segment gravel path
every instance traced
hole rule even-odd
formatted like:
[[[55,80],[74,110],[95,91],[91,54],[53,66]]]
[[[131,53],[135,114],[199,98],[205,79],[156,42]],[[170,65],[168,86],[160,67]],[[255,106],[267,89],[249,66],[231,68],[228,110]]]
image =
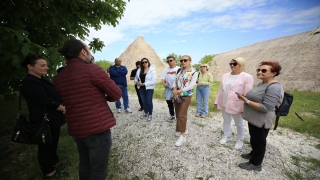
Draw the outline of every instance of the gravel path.
[[[225,145],[218,144],[222,134],[222,124],[223,120],[220,113],[211,113],[207,118],[195,118],[195,107],[189,107],[187,127],[189,132],[187,136],[187,143],[179,148],[174,145],[178,138],[174,136],[175,130],[175,121],[171,122],[167,122],[168,110],[165,100],[154,100],[153,120],[148,122],[139,118],[142,112],[138,111],[139,107],[136,95],[129,94],[130,106],[133,113],[129,114],[124,112],[117,114],[114,103],[109,103],[110,108],[112,109],[117,120],[117,125],[112,129],[113,141],[113,148],[117,149],[117,155],[119,158],[119,164],[121,168],[119,174],[127,174],[130,178],[145,179],[210,179],[289,179],[285,174],[286,171],[293,172],[299,172],[305,177],[313,179],[320,179],[320,169],[311,170],[307,173],[303,172],[303,168],[309,164],[302,163],[301,167],[296,165],[290,156],[303,156],[320,160],[320,150],[314,147],[320,143],[319,139],[314,138],[279,127],[276,131],[270,130],[265,158],[262,164],[262,171],[258,172],[243,170],[238,167],[238,164],[246,161],[240,157],[240,154],[250,152],[249,137],[247,126],[246,127],[245,144],[242,150],[235,150],[234,145],[236,141],[236,128],[232,121],[232,136],[230,141]]]

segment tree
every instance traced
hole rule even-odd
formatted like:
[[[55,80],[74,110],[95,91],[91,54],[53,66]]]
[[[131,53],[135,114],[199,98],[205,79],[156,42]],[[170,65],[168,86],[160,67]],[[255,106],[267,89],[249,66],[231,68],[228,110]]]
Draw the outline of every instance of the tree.
[[[112,62],[105,60],[101,60],[99,61],[95,61],[95,64],[99,65],[103,70],[107,70],[108,68],[114,64],[114,62]]]
[[[48,77],[50,80],[56,73],[56,69],[63,64],[63,58],[58,54],[57,49],[62,47],[65,41],[72,38],[77,38],[84,40],[89,34],[89,27],[93,27],[96,31],[100,29],[102,24],[111,25],[115,27],[118,23],[118,19],[122,17],[124,13],[126,2],[122,0],[94,0],[96,1],[85,0],[5,0],[0,1],[0,54],[0,94],[7,95],[17,90],[19,86],[21,79],[25,76],[26,72],[20,67],[20,62],[29,54],[35,54],[39,56],[43,56],[47,61],[49,66]],[[94,38],[90,41],[89,46],[93,52],[100,50],[104,47],[104,43],[97,38]]]
[[[200,60],[200,64],[209,64],[209,66],[212,60],[215,55],[213,54],[211,55],[206,55]]]

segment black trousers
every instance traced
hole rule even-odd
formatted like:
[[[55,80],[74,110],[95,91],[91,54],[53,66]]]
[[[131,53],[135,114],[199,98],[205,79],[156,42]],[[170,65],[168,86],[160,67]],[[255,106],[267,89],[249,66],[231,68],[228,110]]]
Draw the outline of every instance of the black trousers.
[[[54,171],[55,169],[53,166],[58,163],[59,163],[59,159],[57,154],[57,150],[60,134],[60,128],[62,127],[58,126],[60,127],[50,128],[52,137],[53,138],[51,143],[43,144],[38,144],[38,161],[41,168],[42,172],[44,175],[50,173]]]
[[[249,153],[253,156],[252,157],[249,162],[254,165],[260,165],[263,161],[266,149],[266,145],[267,141],[266,139],[268,135],[269,129],[265,129],[263,125],[261,128],[260,128],[248,123],[249,132],[250,136],[250,142],[252,149],[253,150]]]
[[[171,116],[174,116],[174,105],[172,100],[166,100],[167,104],[168,104],[169,112]]]
[[[136,84],[135,86],[134,86],[137,94],[140,106],[141,110],[143,107],[143,106],[140,94],[139,95],[139,91]]]

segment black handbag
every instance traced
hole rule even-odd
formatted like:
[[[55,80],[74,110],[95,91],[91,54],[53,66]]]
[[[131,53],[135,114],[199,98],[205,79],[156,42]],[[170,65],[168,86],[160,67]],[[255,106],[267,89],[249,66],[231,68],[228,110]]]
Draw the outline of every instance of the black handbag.
[[[31,124],[28,119],[24,115],[20,114],[18,114],[16,125],[15,124],[14,130],[11,136],[11,141],[19,143],[30,144],[43,144],[48,143],[50,142],[52,138],[49,125],[49,123],[48,125],[49,119],[47,117],[46,110],[44,107],[44,116],[42,120],[38,122],[34,123]],[[21,94],[20,92],[19,99],[19,112],[21,109]]]

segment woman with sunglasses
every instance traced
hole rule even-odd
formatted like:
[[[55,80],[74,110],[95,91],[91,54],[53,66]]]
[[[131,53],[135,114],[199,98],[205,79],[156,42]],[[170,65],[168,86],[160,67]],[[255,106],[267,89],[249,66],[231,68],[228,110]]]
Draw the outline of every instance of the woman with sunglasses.
[[[181,69],[177,74],[175,79],[173,83],[173,90],[172,90],[174,97],[174,103],[176,114],[177,123],[176,126],[176,136],[179,136],[179,138],[175,144],[176,146],[180,146],[186,143],[186,139],[185,135],[189,133],[186,127],[187,121],[187,114],[193,92],[193,88],[198,78],[198,72],[196,72],[196,70],[191,67],[191,57],[188,55],[183,55],[181,61],[180,59],[181,65]]]
[[[263,161],[266,148],[266,140],[269,131],[276,116],[275,111],[275,107],[280,105],[282,103],[284,92],[282,85],[274,78],[279,75],[281,70],[281,67],[278,62],[265,61],[260,63],[260,66],[257,70],[257,78],[263,81],[259,83],[253,89],[246,93],[246,95],[242,94],[238,96],[245,104],[243,113],[243,117],[248,123],[249,132],[250,136],[251,152],[247,154],[241,154],[242,158],[249,160],[248,162],[240,163],[239,167],[243,169],[250,170],[261,171],[261,164]]]
[[[195,116],[198,117],[204,118],[207,116],[208,112],[208,101],[210,93],[210,87],[213,83],[213,78],[212,74],[208,72],[208,68],[209,69],[207,64],[201,64],[200,68],[200,72],[197,83],[196,94],[197,111]]]
[[[243,142],[245,129],[243,119],[241,115],[243,111],[244,104],[238,97],[236,93],[244,94],[245,95],[248,91],[252,89],[253,83],[253,76],[249,74],[244,72],[245,68],[245,58],[239,57],[231,60],[229,64],[232,72],[225,73],[222,77],[219,91],[214,102],[214,107],[220,109],[222,112],[223,120],[224,118],[223,125],[223,129],[224,133],[219,143],[223,145],[227,143],[231,134],[231,123],[232,119],[233,119],[237,128],[237,140],[234,148],[238,150],[242,149],[244,143]]]
[[[153,95],[156,82],[157,79],[156,70],[154,66],[152,66],[147,58],[142,58],[141,60],[140,67],[137,71],[134,81],[137,86],[142,102],[144,113],[144,114],[140,116],[140,119],[147,118],[147,121],[151,121],[152,119],[153,103],[152,98],[153,100]]]

